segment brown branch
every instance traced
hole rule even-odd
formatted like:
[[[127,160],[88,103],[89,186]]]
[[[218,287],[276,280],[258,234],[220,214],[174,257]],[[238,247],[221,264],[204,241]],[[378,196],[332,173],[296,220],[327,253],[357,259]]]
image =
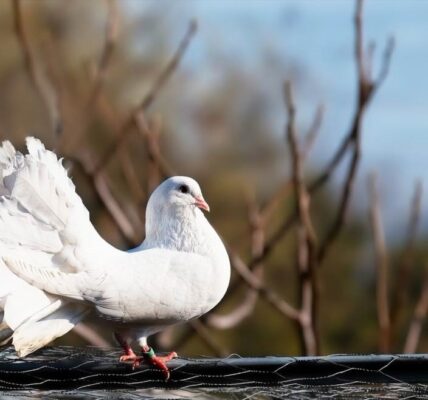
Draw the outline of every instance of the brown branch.
[[[159,145],[160,127],[158,123],[158,127],[154,129],[146,122],[145,116],[143,112],[139,112],[135,114],[135,122],[138,129],[138,132],[145,142],[147,147],[147,151],[149,160],[152,164],[152,168],[155,168],[159,170],[158,172],[164,177],[168,177],[176,174],[172,168],[161,154]],[[150,189],[152,190],[156,187],[159,182],[153,182]]]
[[[262,217],[264,221],[269,221],[273,216],[278,207],[283,203],[283,201],[290,192],[293,186],[291,177],[283,183],[283,184],[279,186],[275,192],[265,203],[261,208]],[[256,259],[257,258],[261,257],[264,251],[264,247]]]
[[[414,260],[414,251],[415,243],[420,221],[422,194],[422,184],[420,181],[416,183],[414,193],[409,212],[409,219],[407,231],[405,248],[399,262],[398,271],[395,287],[393,291],[394,296],[392,302],[391,318],[393,329],[398,325],[406,299],[409,282],[411,266]]]
[[[119,151],[119,160],[122,171],[136,204],[143,204],[146,194],[142,186],[142,183],[138,173],[137,174],[135,163],[133,163],[128,150],[125,146],[122,146]],[[119,122],[120,118],[117,112],[105,95],[101,86],[100,88],[96,104],[97,110],[102,121],[116,133],[119,132],[120,126]]]
[[[88,100],[89,109],[93,107],[92,105],[96,102],[102,86],[104,82],[114,49],[117,40],[119,27],[118,8],[115,0],[106,0],[108,12],[103,49],[98,64],[97,70],[93,81],[93,85]]]
[[[101,336],[93,329],[85,323],[80,323],[73,328],[73,332],[88,342],[90,345],[105,348],[112,348],[111,344]]]
[[[384,80],[388,71],[393,48],[393,41],[389,40],[384,56],[380,75],[375,82],[371,77],[372,73],[363,50],[363,27],[362,16],[363,0],[358,0],[354,19],[355,27],[355,56],[358,74],[358,90],[357,107],[351,129],[345,142],[346,146],[352,146],[352,158],[348,170],[339,204],[339,208],[333,223],[326,237],[320,246],[318,257],[320,263],[324,260],[330,248],[337,238],[344,225],[347,212],[349,205],[359,163],[361,156],[361,133],[362,121],[368,104],[372,97]]]
[[[390,351],[391,337],[391,326],[388,296],[388,275],[389,263],[384,234],[381,219],[379,198],[375,175],[374,174],[369,177],[370,207],[370,215],[371,227],[373,232],[376,257],[376,266],[377,270],[376,287],[377,309],[379,328],[379,350],[385,353]]]
[[[96,176],[95,177],[91,171],[90,156],[83,153],[80,157],[67,156],[67,159],[71,161],[75,165],[79,167],[79,168],[86,178],[91,184],[94,189],[98,199],[105,208],[120,231],[129,246],[134,246],[140,243],[140,238],[133,226],[131,222],[125,214],[111,192],[107,182],[105,174],[101,173]]]
[[[209,326],[218,329],[229,329],[238,325],[251,316],[257,303],[259,296],[259,292],[252,287],[248,287],[243,298],[237,306],[231,311],[226,314],[220,314],[212,313],[208,314],[204,320]],[[248,196],[246,196],[251,237],[251,252],[252,256],[256,256],[263,250],[265,234],[263,219],[253,194]],[[254,268],[253,273],[260,281],[263,276],[263,264],[260,264]]]
[[[223,348],[213,340],[212,336],[207,330],[203,323],[199,320],[195,320],[189,321],[190,326],[197,334],[202,340],[207,347],[218,357],[224,358],[223,357],[227,356],[228,352],[227,350]]]
[[[327,234],[326,237],[321,244],[319,248],[318,259],[320,265],[326,256],[328,251],[338,236],[344,225],[346,215],[349,205],[352,192],[361,155],[361,145],[360,126],[362,114],[358,113],[355,122],[353,130],[357,133],[354,140],[354,148],[351,161],[349,166],[348,171],[344,185],[342,194],[337,213],[332,225]]]
[[[426,266],[425,271],[425,276],[423,284],[421,289],[420,296],[417,302],[407,335],[405,342],[404,349],[404,353],[412,353],[416,352],[420,338],[423,323],[424,323],[428,310],[428,269]]]
[[[324,114],[324,107],[321,103],[317,108],[311,125],[305,137],[301,152],[302,162],[304,162],[308,154],[312,149],[315,142],[319,134]]]
[[[267,287],[261,281],[247,266],[237,254],[229,252],[231,263],[234,269],[240,276],[248,286],[258,291],[261,296],[275,309],[282,315],[290,319],[295,321],[300,319],[300,315],[299,311],[285,301],[274,291]]]
[[[153,86],[141,102],[125,121],[113,143],[109,147],[101,158],[94,171],[95,174],[105,167],[128,136],[132,130],[131,129],[136,122],[135,117],[137,114],[146,112],[155,100],[157,96],[178,66],[189,44],[197,29],[197,25],[195,21],[191,21],[187,31],[174,54],[154,82]]]
[[[308,249],[311,251],[316,248],[317,242],[315,231],[313,227],[309,211],[310,197],[304,183],[303,175],[302,158],[297,141],[295,129],[295,106],[293,100],[291,84],[290,82],[286,82],[284,90],[284,94],[288,117],[288,121],[286,129],[286,134],[291,153],[292,167],[292,176],[295,193],[297,201],[297,208],[296,212],[305,229],[307,240]]]
[[[21,0],[12,0],[12,4],[14,24],[14,30],[22,51],[24,59],[24,64],[31,82],[35,90],[38,94],[44,105],[48,114],[50,121],[53,134],[55,138],[61,134],[63,129],[61,116],[59,108],[58,98],[54,87],[47,76],[45,72],[41,67],[34,53],[33,53],[29,42],[23,17],[22,2]]]
[[[93,180],[94,186],[101,198],[106,208],[109,212],[113,218],[122,233],[127,239],[130,243],[137,244],[142,241],[140,240],[140,236],[134,227],[130,220],[126,215],[113,195],[109,187],[107,180],[107,176],[102,172],[101,172],[94,176],[93,175]]]
[[[249,217],[251,229],[252,257],[257,259],[263,253],[265,238],[264,226],[266,221],[270,218],[277,207],[293,186],[293,179],[289,178],[277,191],[263,207],[259,211],[253,200],[248,202],[249,206]],[[237,307],[227,314],[220,315],[213,313],[208,314],[204,320],[209,326],[219,329],[228,329],[239,324],[252,313],[258,298],[258,291],[248,287],[244,297]],[[305,137],[305,142],[301,156],[302,162],[310,151],[319,132],[323,115],[323,107],[319,106],[316,111],[313,121],[308,132]],[[259,263],[251,268],[259,279],[263,268],[263,264]]]
[[[297,214],[299,219],[298,226],[298,239],[297,268],[299,279],[299,291],[301,315],[300,321],[299,332],[301,336],[302,350],[305,355],[316,355],[319,351],[319,341],[317,325],[317,302],[318,298],[316,277],[317,257],[317,240],[310,214],[310,196],[304,184],[302,158],[297,141],[295,129],[295,106],[293,100],[291,82],[286,82],[284,89],[284,95],[288,118],[288,122],[286,128],[286,133],[291,155],[292,171],[292,175],[296,204]]]
[[[173,348],[178,350],[183,347],[196,333],[211,352],[218,357],[224,357],[229,354],[228,350],[217,343],[200,319],[190,321],[184,326],[185,328],[178,339],[176,337],[174,343],[173,338],[173,329],[169,329],[161,333],[158,339],[161,346],[168,348]]]
[[[293,186],[292,178],[291,177],[285,181],[262,207],[261,212],[263,220],[268,222],[279,205],[282,204],[282,200],[286,197]],[[321,104],[316,111],[311,125],[305,137],[301,153],[302,161],[303,163],[312,149],[316,139],[319,133],[324,113],[324,108]],[[261,255],[263,251],[259,253]]]

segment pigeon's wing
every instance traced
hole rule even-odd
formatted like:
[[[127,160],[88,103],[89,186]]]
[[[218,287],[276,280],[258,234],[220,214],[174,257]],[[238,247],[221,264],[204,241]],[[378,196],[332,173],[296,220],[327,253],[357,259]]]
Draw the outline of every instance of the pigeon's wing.
[[[149,249],[136,253],[124,253],[102,270],[90,270],[74,273],[21,262],[6,260],[7,265],[17,275],[33,285],[52,294],[83,300],[93,305],[104,318],[125,322],[138,321],[151,321],[155,326],[157,321],[185,321],[203,314],[219,302],[219,297],[212,297],[212,291],[208,290],[215,280],[215,270],[209,258],[197,254],[161,249]],[[218,291],[218,296],[222,297],[224,293]]]
[[[217,304],[224,294],[224,290],[217,288],[219,280],[215,264],[210,257],[192,253],[156,248],[125,255],[126,261],[106,275],[95,291],[86,293],[86,298],[94,304],[98,312],[106,318],[116,319],[123,322],[134,321],[150,321],[154,326],[161,321],[177,322],[184,321],[201,316]]]
[[[102,242],[89,220],[89,214],[75,190],[74,186],[61,162],[54,153],[46,149],[40,141],[34,138],[27,138],[28,154],[24,155],[14,149],[11,143],[7,141],[0,146],[0,308],[4,312],[0,327],[0,340],[5,329],[15,331],[31,319],[35,329],[37,321],[32,317],[39,315],[38,320],[43,322],[44,329],[52,328],[51,337],[60,335],[76,321],[76,312],[68,302],[50,295],[28,283],[6,268],[4,260],[44,265],[55,270],[78,271],[83,267],[75,251],[81,242],[92,240]],[[62,317],[57,320],[49,318],[49,312],[60,312]],[[71,317],[67,322],[67,311]]]

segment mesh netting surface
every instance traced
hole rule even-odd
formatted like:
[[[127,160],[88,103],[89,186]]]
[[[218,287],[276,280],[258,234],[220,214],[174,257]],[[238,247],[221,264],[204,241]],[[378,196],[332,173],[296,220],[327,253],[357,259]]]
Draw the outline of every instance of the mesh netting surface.
[[[234,355],[224,359],[204,358],[181,358],[173,360],[168,364],[171,370],[171,378],[166,383],[160,371],[145,365],[133,370],[131,364],[118,363],[119,352],[91,349],[79,350],[68,348],[55,348],[43,350],[23,360],[18,359],[11,349],[0,352],[0,397],[6,399],[19,397],[30,398],[94,399],[103,398],[129,399],[156,398],[183,398],[280,399],[284,398],[313,399],[335,399],[343,398],[388,399],[409,398],[428,399],[428,355],[334,355],[322,357],[277,357],[245,358]]]

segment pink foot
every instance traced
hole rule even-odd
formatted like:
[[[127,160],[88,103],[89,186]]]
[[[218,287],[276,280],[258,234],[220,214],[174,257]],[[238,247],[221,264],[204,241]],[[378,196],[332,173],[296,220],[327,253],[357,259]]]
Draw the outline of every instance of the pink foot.
[[[176,352],[172,352],[165,356],[157,356],[151,348],[146,349],[146,351],[143,351],[143,358],[146,363],[152,365],[157,368],[161,370],[164,376],[166,381],[170,379],[170,373],[169,369],[166,364],[170,360],[178,356]]]
[[[122,362],[133,361],[133,366],[135,369],[135,366],[139,366],[140,362],[140,357],[137,357],[127,341],[126,341],[117,333],[114,334],[114,335],[116,339],[121,346],[124,352],[124,354],[120,356],[119,361]]]
[[[121,355],[119,359],[120,362],[133,361],[137,358],[138,358],[135,353],[131,350],[125,354]]]

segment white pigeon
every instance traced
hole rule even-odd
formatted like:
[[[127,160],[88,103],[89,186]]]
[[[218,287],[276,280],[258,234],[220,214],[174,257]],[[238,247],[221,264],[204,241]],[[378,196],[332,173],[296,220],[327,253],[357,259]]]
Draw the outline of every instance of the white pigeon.
[[[90,222],[89,214],[60,160],[37,139],[30,137],[26,139],[28,154],[24,155],[14,149],[10,142],[5,141],[0,148],[0,344],[7,344],[11,339],[19,356],[23,357],[66,333],[85,317],[105,318],[110,321],[115,336],[124,351],[121,361],[131,360],[136,367],[143,359],[160,368],[169,377],[166,361],[177,355],[173,353],[159,358],[147,344],[147,337],[171,325],[197,318],[217,305],[226,292],[230,277],[230,262],[223,243],[200,209],[210,211],[197,182],[191,178],[178,176],[167,179],[151,194],[146,211],[146,238],[140,246],[128,252],[118,250],[102,239]],[[140,346],[144,357],[138,357],[130,347],[135,342]]]

